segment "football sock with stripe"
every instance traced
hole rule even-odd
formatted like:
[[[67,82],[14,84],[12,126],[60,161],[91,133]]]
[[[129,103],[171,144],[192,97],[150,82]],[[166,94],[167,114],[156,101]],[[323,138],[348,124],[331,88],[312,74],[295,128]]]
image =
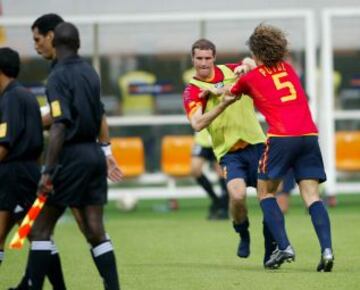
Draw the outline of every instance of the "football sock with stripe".
[[[43,286],[45,276],[50,266],[51,262],[51,253],[53,246],[53,242],[49,240],[47,241],[32,241],[31,246],[29,257],[28,266],[28,285],[31,285],[30,289],[35,290],[41,290]]]
[[[49,280],[53,287],[53,290],[65,290],[66,288],[63,274],[62,270],[60,257],[56,246],[54,242],[52,242],[51,258],[50,267],[48,271],[47,272],[47,276]]]
[[[309,208],[309,213],[318,238],[321,246],[321,252],[323,252],[325,248],[331,248],[332,250],[330,221],[327,210],[325,208],[322,201],[317,201],[313,203],[312,203],[310,207]]]
[[[272,236],[275,240],[280,250],[286,249],[290,244],[286,233],[284,216],[279,207],[275,197],[267,198],[261,200],[260,204],[263,214],[265,223],[269,230]]]
[[[103,280],[105,287],[105,289],[110,290],[119,290],[120,288],[119,280],[117,270],[115,257],[112,244],[108,239],[91,249],[93,258],[97,268]]]

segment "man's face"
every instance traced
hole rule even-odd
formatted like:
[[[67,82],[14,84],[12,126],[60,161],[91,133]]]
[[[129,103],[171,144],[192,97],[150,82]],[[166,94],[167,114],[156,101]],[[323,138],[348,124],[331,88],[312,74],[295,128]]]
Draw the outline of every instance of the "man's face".
[[[213,73],[214,67],[215,57],[212,50],[205,50],[195,49],[194,52],[192,59],[193,65],[196,71],[196,76],[201,79],[207,79],[211,77]]]
[[[55,50],[52,44],[53,39],[53,35],[54,35],[52,31],[49,31],[46,35],[40,34],[37,27],[35,27],[32,31],[34,43],[34,47],[37,53],[46,59],[51,60],[55,58]]]

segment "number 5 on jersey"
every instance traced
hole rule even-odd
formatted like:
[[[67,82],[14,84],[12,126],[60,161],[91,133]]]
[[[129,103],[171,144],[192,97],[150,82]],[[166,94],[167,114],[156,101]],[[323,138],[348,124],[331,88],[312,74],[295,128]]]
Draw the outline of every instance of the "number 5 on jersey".
[[[294,100],[297,98],[297,94],[294,85],[289,81],[281,81],[281,78],[285,77],[288,75],[287,72],[283,72],[276,74],[272,75],[272,78],[274,82],[276,89],[279,90],[286,88],[288,88],[290,93],[290,95],[287,95],[280,98],[281,102],[287,102],[293,100]]]

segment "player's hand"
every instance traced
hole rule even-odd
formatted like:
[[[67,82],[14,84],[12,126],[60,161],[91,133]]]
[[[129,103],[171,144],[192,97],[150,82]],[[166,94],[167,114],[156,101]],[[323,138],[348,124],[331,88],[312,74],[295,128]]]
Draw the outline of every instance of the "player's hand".
[[[222,100],[223,103],[228,106],[237,101],[242,97],[240,96],[233,95],[227,94],[225,94]]]
[[[242,64],[247,66],[249,70],[251,70],[257,67],[255,60],[249,57],[247,57],[242,60]]]
[[[49,174],[42,174],[41,177],[38,187],[38,195],[47,196],[51,193],[53,192],[53,185],[51,177]]]
[[[250,71],[246,65],[243,64],[238,66],[234,69],[234,72],[236,76],[240,76],[245,74]]]
[[[254,60],[251,58],[247,57],[242,60],[242,64],[235,68],[234,73],[238,76],[239,76],[243,75],[247,73],[253,69],[256,68],[256,64]]]
[[[123,178],[123,173],[119,167],[113,155],[110,155],[106,157],[107,167],[107,175],[109,179],[113,182],[118,182],[122,180]]]

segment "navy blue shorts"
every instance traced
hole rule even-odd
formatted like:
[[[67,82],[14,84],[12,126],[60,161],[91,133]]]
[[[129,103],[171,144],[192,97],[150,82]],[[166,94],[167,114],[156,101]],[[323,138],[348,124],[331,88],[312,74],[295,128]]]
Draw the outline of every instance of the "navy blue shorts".
[[[107,201],[107,167],[105,157],[103,152],[98,144],[94,143],[81,143],[64,146],[60,154],[59,164],[62,166],[54,180],[54,193],[48,197],[47,204],[59,207],[82,207],[88,205],[104,205]]]
[[[285,176],[289,169],[293,170],[295,180],[298,182],[305,179],[314,179],[319,180],[320,183],[326,181],[326,176],[317,136],[301,136],[297,137],[272,137],[268,138],[264,152],[259,163],[259,173],[258,178],[264,180],[274,180],[281,179]]]
[[[296,184],[293,171],[291,168],[286,174],[283,179],[283,182],[280,191],[277,192],[277,194],[290,194],[290,193],[294,188]]]
[[[19,161],[19,162],[0,163],[0,210],[16,213],[15,218],[22,218],[26,213],[33,203],[36,197],[37,188],[40,177],[40,166],[34,161],[23,162]]]
[[[204,147],[198,144],[195,144],[192,150],[192,156],[199,157],[201,157],[210,162],[216,161],[216,158],[213,151],[212,147]]]
[[[243,149],[228,153],[221,158],[220,163],[223,169],[224,175],[227,182],[233,179],[237,178],[241,178],[245,180],[247,186],[256,187],[257,183],[257,177],[258,163],[264,149],[264,144],[262,143],[253,145],[249,145]]]

